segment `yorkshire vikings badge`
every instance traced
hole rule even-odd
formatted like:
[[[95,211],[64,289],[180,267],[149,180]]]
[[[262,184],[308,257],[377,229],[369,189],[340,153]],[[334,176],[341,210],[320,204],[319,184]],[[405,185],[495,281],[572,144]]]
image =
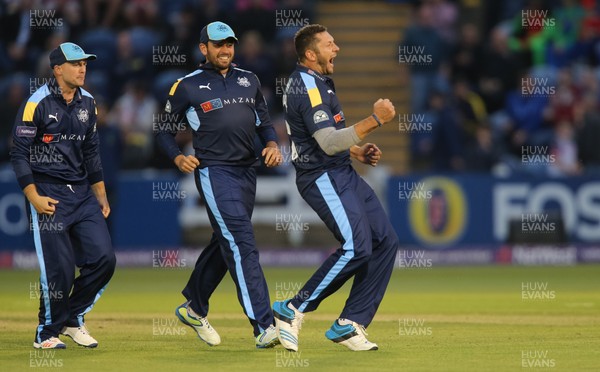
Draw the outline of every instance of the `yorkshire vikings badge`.
[[[85,123],[88,121],[89,117],[88,110],[86,109],[80,109],[78,114],[77,115],[78,119],[83,123]]]

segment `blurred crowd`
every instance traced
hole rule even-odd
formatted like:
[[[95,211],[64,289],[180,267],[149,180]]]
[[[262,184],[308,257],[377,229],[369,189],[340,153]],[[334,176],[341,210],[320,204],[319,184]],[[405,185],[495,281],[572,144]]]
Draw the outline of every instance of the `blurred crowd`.
[[[405,31],[401,45],[408,53],[418,51],[430,56],[429,63],[414,63],[409,65],[411,87],[410,94],[411,111],[416,119],[431,124],[431,130],[411,132],[411,148],[414,170],[492,172],[497,175],[513,174],[563,176],[582,174],[600,174],[600,110],[600,3],[595,0],[562,0],[550,1],[534,0],[486,1],[483,20],[463,15],[458,1],[440,0],[425,0],[414,3],[413,24]]]
[[[293,36],[302,24],[313,18],[313,1],[291,0],[20,0],[0,0],[0,96],[5,97],[0,102],[0,164],[8,162],[11,130],[19,107],[38,87],[48,82],[52,75],[48,61],[48,54],[61,43],[67,41],[75,42],[88,53],[96,54],[98,58],[88,64],[85,88],[95,97],[98,107],[98,129],[100,133],[103,164],[108,183],[113,182],[119,170],[125,169],[160,168],[173,168],[171,163],[155,145],[153,133],[169,89],[176,79],[193,71],[204,59],[198,48],[200,31],[204,25],[218,19],[231,25],[240,41],[233,61],[242,68],[255,72],[261,81],[263,93],[267,99],[272,117],[282,135],[285,129],[281,117],[281,97],[282,81],[294,68],[296,61]],[[191,146],[191,132],[177,136],[182,147]]]
[[[465,16],[463,2],[448,0],[421,0],[413,2],[412,24],[403,33],[401,44],[407,51],[427,55],[427,63],[410,63],[410,107],[414,120],[430,124],[430,130],[411,131],[412,169],[416,171],[464,171],[561,176],[600,172],[600,147],[595,143],[600,136],[600,2],[596,0],[551,0],[475,1],[483,6],[483,19]],[[115,179],[120,169],[173,168],[169,160],[161,154],[154,142],[153,130],[170,86],[176,79],[193,71],[203,59],[197,47],[201,27],[214,20],[222,20],[233,27],[241,42],[236,49],[235,63],[258,74],[277,131],[285,138],[280,95],[286,79],[296,63],[293,35],[301,25],[314,21],[314,0],[0,0],[0,97],[0,164],[8,162],[10,135],[17,111],[27,97],[52,77],[48,62],[48,53],[64,41],[72,41],[99,57],[89,65],[85,86],[96,98],[103,161],[107,177]],[[182,147],[191,145],[190,131],[177,137]]]

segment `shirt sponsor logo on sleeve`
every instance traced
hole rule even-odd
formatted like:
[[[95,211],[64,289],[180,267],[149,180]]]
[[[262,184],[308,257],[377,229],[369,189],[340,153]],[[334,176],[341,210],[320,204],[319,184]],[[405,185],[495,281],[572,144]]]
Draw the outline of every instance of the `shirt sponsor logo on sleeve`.
[[[215,98],[217,99],[212,99],[212,100],[201,103],[201,107],[204,113],[206,113],[214,110],[223,108],[223,104],[220,98]]]
[[[60,133],[52,134],[48,134],[44,133],[42,137],[42,142],[47,143],[52,143],[59,142],[60,138]]]
[[[318,110],[313,116],[313,120],[315,124],[317,124],[324,121],[329,120],[329,116],[328,115],[325,111],[321,110]]]
[[[344,114],[341,110],[338,114],[334,115],[334,120],[336,124],[340,122],[341,121],[345,120]]]
[[[168,99],[165,105],[164,111],[168,113],[171,113],[172,107],[172,106],[169,100]]]
[[[37,127],[20,126],[16,126],[16,135],[19,137],[35,137],[37,132]]]

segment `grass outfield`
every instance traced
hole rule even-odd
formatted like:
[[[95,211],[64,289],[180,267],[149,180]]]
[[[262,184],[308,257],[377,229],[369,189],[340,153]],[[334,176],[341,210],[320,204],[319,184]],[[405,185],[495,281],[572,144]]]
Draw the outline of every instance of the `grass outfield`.
[[[576,266],[572,267],[491,267],[415,269],[395,270],[385,298],[375,319],[369,328],[369,339],[379,344],[380,351],[355,353],[326,339],[324,334],[341,309],[349,289],[348,285],[323,302],[318,310],[307,315],[300,336],[300,353],[292,354],[279,347],[256,351],[250,325],[243,316],[231,281],[228,276],[214,294],[209,319],[221,336],[223,344],[211,348],[197,339],[190,329],[180,325],[173,314],[174,308],[184,300],[179,292],[191,271],[180,269],[118,269],[106,292],[86,320],[92,333],[100,342],[98,349],[83,349],[67,339],[68,350],[36,351],[32,348],[38,304],[35,291],[30,293],[30,283],[35,285],[39,273],[32,271],[0,271],[0,371],[25,371],[38,366],[67,371],[159,371],[193,369],[220,371],[261,370],[281,370],[287,368],[305,368],[317,370],[490,371],[512,371],[531,367],[565,371],[600,370],[600,266]],[[312,269],[269,269],[265,273],[271,292],[271,301],[285,297],[307,279]]]

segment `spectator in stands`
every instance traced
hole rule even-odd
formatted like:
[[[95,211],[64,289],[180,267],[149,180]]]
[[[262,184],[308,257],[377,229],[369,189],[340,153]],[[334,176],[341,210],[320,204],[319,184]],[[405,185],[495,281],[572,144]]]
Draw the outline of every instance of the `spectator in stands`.
[[[548,118],[555,126],[562,122],[574,123],[574,112],[575,108],[579,103],[581,92],[579,88],[574,84],[571,72],[569,69],[565,68],[558,72],[558,80],[555,94],[551,95],[549,101],[549,105],[547,109]]]
[[[409,131],[410,139],[411,163],[413,171],[426,171],[431,169],[433,165],[434,137],[435,133],[434,125],[438,125],[438,120],[439,112],[444,105],[445,97],[443,93],[435,90],[429,97],[428,108],[422,115],[422,120],[420,116],[412,116],[412,118],[418,117],[420,121],[429,126],[429,130],[423,130]],[[400,117],[401,125],[404,120]],[[411,114],[418,115],[420,114]]]
[[[595,8],[588,8],[582,21],[581,32],[577,47],[577,51],[585,63],[594,66],[598,66],[600,63],[600,15],[597,9]]]
[[[567,66],[570,61],[574,58],[576,54],[577,42],[581,32],[581,28],[585,14],[584,9],[579,5],[577,0],[562,0],[562,6],[556,8],[554,14],[555,18],[554,27],[549,27],[544,31],[548,34],[547,39],[547,46],[545,64],[560,67]]]
[[[198,62],[203,59],[197,45],[197,39],[201,29],[200,25],[205,24],[210,22],[199,22],[197,11],[193,4],[186,4],[182,10],[178,12],[174,12],[167,20],[167,32],[166,45],[177,46],[179,54],[185,56],[185,62],[175,66],[167,64],[160,64],[154,68],[162,71],[175,68],[187,71],[192,71],[198,66]],[[217,20],[222,18],[213,18]],[[209,2],[214,4],[214,1]],[[203,10],[205,9],[203,4]]]
[[[275,86],[275,64],[273,59],[265,50],[263,41],[259,32],[255,30],[246,31],[242,36],[239,48],[239,52],[236,56],[237,64],[243,69],[253,71],[258,77],[261,83],[263,94],[265,94],[267,90],[272,97]]]
[[[554,161],[549,162],[548,173],[549,175],[557,177],[562,176],[571,176],[579,174],[581,170],[578,160],[577,146],[573,124],[565,120],[559,122],[554,129],[554,138],[549,152],[554,156]]]
[[[117,23],[121,12],[122,0],[84,0],[85,16],[87,25],[91,28],[99,27],[110,28],[114,27]]]
[[[117,39],[117,63],[114,69],[115,78],[114,83],[120,88],[116,91],[120,93],[126,82],[134,80],[143,80],[148,81],[155,77],[154,72],[153,59],[152,55],[153,51],[152,47],[159,44],[159,40],[154,38],[155,35],[147,29],[141,28],[137,28],[119,32]]]
[[[436,92],[431,95],[430,102],[431,108],[433,115],[432,131],[433,143],[432,148],[433,164],[435,171],[462,171],[465,167],[463,150],[464,138],[464,134],[459,121],[459,116],[456,110],[445,96],[441,92]]]
[[[400,46],[400,55],[407,58],[400,59],[401,64],[404,59],[409,66],[411,83],[411,113],[420,113],[424,112],[427,106],[428,98],[432,91],[443,86],[443,80],[440,73],[442,66],[447,61],[447,47],[443,40],[433,26],[433,16],[431,7],[425,6],[421,6],[416,11],[416,22],[407,28],[405,34],[404,38]],[[426,63],[410,62],[420,59],[424,59]]]
[[[543,64],[545,60],[547,41],[552,31],[550,27],[544,27],[546,20],[551,17],[549,8],[545,7],[542,0],[529,0],[526,6],[520,11],[515,14],[512,20],[512,27],[509,42],[512,51],[518,54],[524,63],[529,66],[533,65],[535,66]]]
[[[487,120],[487,113],[484,102],[478,94],[471,89],[467,80],[460,77],[456,79],[454,86],[454,99],[453,103],[456,107],[460,122],[464,132],[467,137],[466,140],[475,140],[477,128],[484,124]]]
[[[490,40],[484,52],[482,60],[477,62],[481,67],[481,77],[478,84],[478,89],[489,113],[495,113],[505,107],[505,97],[509,91],[516,88],[516,83],[518,79],[518,72],[520,68],[518,61],[510,51],[508,45],[508,31],[501,27],[495,27],[491,33]]]
[[[465,157],[467,170],[475,172],[490,172],[495,165],[500,162],[501,148],[493,140],[491,130],[488,125],[482,125],[476,128],[474,143],[470,144],[467,148]]]
[[[483,54],[483,49],[480,37],[480,33],[476,25],[472,23],[466,23],[461,26],[461,32],[459,41],[453,51],[452,62],[452,72],[453,76],[461,76],[465,78],[471,86],[477,86],[483,66],[482,64]]]
[[[128,27],[149,27],[151,28],[155,26],[157,22],[158,10],[158,5],[156,0],[129,0],[123,3],[123,14]]]
[[[239,29],[238,33],[242,34],[250,30],[255,30],[259,32],[263,40],[269,45],[274,39],[276,28],[276,23],[274,17],[275,1],[271,0],[238,0],[238,13],[236,17],[236,23]]]
[[[33,70],[41,56],[46,38],[50,35],[49,26],[52,20],[47,17],[31,15],[30,10],[43,10],[43,8],[31,0],[23,0],[14,2],[3,2],[0,5],[0,22],[2,25],[2,31],[0,34],[0,73],[3,75],[7,73],[13,73],[17,71],[29,71]],[[53,21],[57,24],[58,18]]]
[[[510,120],[509,125],[509,145],[513,147],[514,152],[520,157],[523,145],[547,145],[549,137],[546,135],[549,130],[546,124],[545,113],[549,98],[545,95],[526,94],[535,91],[533,84],[533,77],[528,74],[524,74],[520,80],[520,85],[517,90],[510,91],[506,100],[506,111]]]
[[[109,116],[109,121],[115,123],[122,132],[123,140],[123,167],[127,169],[135,168],[139,168],[147,166],[153,147],[153,124],[155,119],[154,115],[158,112],[158,105],[156,100],[149,94],[149,90],[145,82],[140,80],[128,83],[126,91],[116,102]]]
[[[196,17],[198,21],[196,25],[200,27],[205,24],[212,22],[216,19],[218,19],[226,23],[233,22],[237,13],[231,11],[232,6],[226,3],[229,2],[235,2],[235,0],[230,0],[226,1],[220,0],[202,0],[200,7],[196,11]],[[200,31],[199,29],[196,34],[196,38]],[[197,41],[193,44],[197,44]]]
[[[297,58],[295,53],[295,49],[293,41],[293,37],[284,37],[279,40],[277,47],[277,52],[278,52],[276,61],[277,67],[276,66],[278,76],[283,76],[287,77],[290,71],[294,69],[297,62]]]
[[[425,0],[423,5],[431,9],[433,24],[441,37],[447,44],[451,45],[456,43],[456,31],[455,26],[459,13],[457,5],[453,2],[446,0]]]

